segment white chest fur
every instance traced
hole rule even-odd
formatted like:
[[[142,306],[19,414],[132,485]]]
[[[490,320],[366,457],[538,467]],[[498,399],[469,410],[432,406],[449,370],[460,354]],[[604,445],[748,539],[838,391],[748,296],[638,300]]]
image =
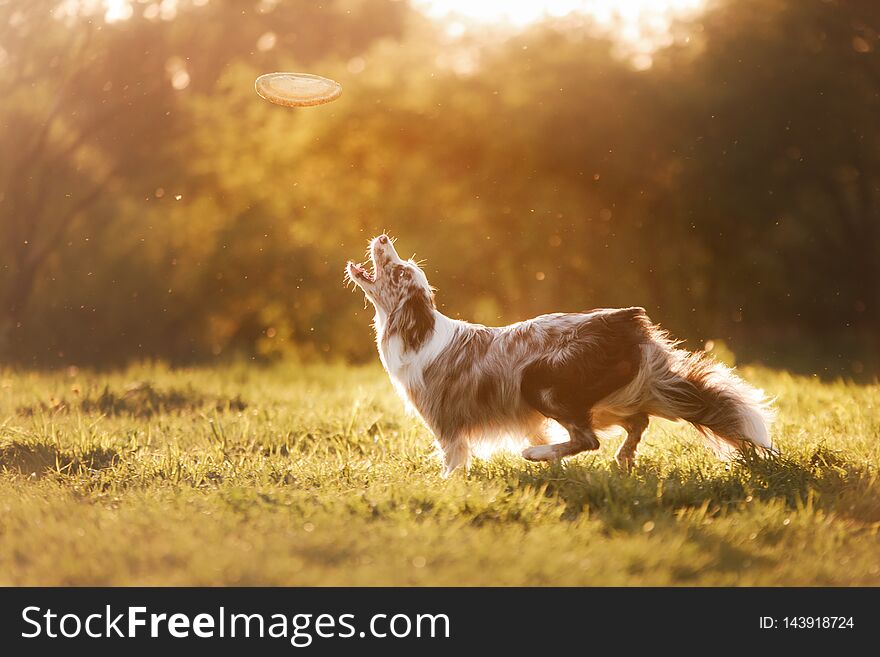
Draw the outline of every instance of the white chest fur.
[[[425,370],[450,343],[455,337],[457,322],[434,310],[435,316],[434,330],[418,350],[407,349],[399,335],[384,336],[385,323],[383,318],[378,312],[375,319],[377,343],[380,358],[393,383],[404,400],[412,404],[413,392],[424,385]]]

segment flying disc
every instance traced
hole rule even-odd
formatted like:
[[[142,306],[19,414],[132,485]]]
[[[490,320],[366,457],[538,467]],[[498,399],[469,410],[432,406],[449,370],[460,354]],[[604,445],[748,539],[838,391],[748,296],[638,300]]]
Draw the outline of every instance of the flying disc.
[[[290,107],[301,107],[318,105],[331,102],[340,96],[342,89],[341,85],[333,80],[316,75],[299,73],[279,73],[262,74],[255,82],[255,89],[258,95],[271,102],[280,105]]]

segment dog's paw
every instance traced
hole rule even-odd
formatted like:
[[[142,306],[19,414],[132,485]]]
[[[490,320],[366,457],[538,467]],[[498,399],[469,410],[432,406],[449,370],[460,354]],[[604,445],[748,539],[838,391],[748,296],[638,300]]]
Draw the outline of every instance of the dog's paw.
[[[522,455],[524,458],[530,461],[551,461],[560,458],[554,445],[538,445],[529,447],[523,450]]]

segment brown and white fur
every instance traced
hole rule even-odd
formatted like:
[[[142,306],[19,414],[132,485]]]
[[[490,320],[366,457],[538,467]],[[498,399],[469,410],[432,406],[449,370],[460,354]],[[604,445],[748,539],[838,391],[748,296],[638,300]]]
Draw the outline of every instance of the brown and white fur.
[[[433,291],[417,263],[401,259],[386,234],[372,239],[370,249],[373,272],[349,261],[346,276],[360,288],[376,309],[374,324],[380,358],[398,392],[434,434],[442,452],[444,476],[469,462],[474,448],[513,437],[527,440],[532,445],[521,452],[528,461],[550,461],[600,447],[596,432],[617,424],[625,429],[627,435],[615,458],[622,468],[630,468],[650,416],[692,423],[719,456],[729,457],[749,442],[761,453],[774,450],[768,431],[773,412],[763,392],[746,383],[728,368],[701,354],[678,349],[665,332],[650,321],[643,308],[599,309],[581,313],[554,313],[503,327],[488,327],[452,319],[436,310]],[[568,442],[549,444],[548,422],[553,419],[568,431]]]

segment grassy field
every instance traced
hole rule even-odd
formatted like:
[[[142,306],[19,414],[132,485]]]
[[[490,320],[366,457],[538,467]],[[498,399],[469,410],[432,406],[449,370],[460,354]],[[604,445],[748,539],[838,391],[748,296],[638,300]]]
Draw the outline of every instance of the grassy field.
[[[380,369],[284,365],[263,369],[241,365],[212,369],[173,370],[145,365],[109,375],[72,370],[53,373],[0,372],[0,585],[260,585],[837,585],[880,584],[880,387],[828,382],[747,368],[743,375],[777,396],[780,413],[775,435],[785,456],[767,461],[718,463],[685,426],[653,421],[632,474],[612,466],[617,440],[607,440],[600,451],[557,465],[530,464],[513,454],[502,454],[442,481],[429,433],[406,414]]]

